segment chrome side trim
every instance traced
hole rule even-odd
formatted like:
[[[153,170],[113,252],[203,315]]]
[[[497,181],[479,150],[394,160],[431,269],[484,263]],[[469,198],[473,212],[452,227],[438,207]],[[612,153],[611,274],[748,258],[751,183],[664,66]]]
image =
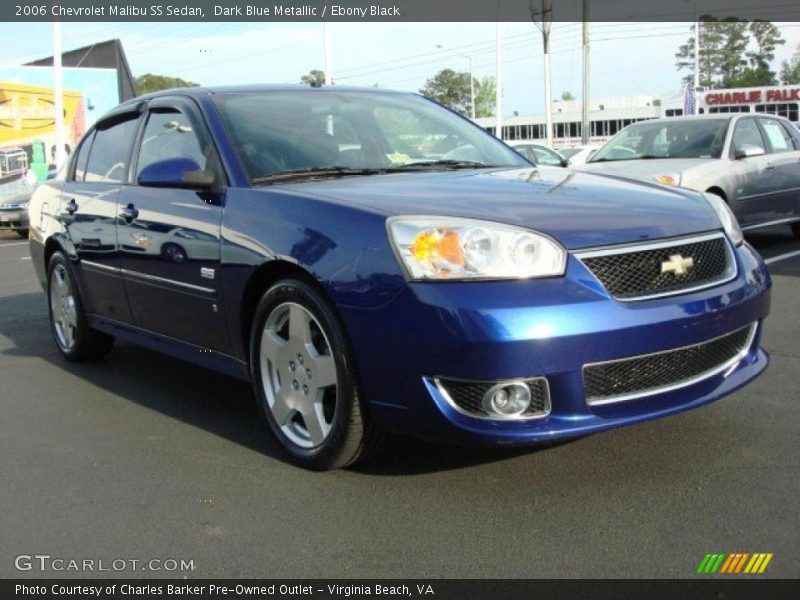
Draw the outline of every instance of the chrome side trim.
[[[214,294],[216,290],[209,288],[186,283],[156,276],[126,269],[120,269],[121,274],[124,276],[141,279],[149,282],[165,284],[207,294]]]
[[[800,222],[800,217],[789,217],[791,218],[786,218],[775,220],[758,223],[740,227],[742,231],[746,231],[760,228],[783,224],[787,224],[796,222]]]
[[[112,273],[117,274],[121,274],[121,269],[119,268],[87,260],[81,259],[80,264],[89,268]]]
[[[603,397],[598,399],[586,398],[587,405],[598,406],[642,398],[672,391],[693,385],[720,373],[724,372],[735,365],[745,357],[749,352],[755,339],[758,328],[758,321],[748,325],[750,331],[742,349],[733,357],[724,363],[705,372],[688,379],[664,386],[631,393],[608,397]],[[613,363],[620,363],[682,350],[711,343],[741,330],[735,330],[708,340],[689,345],[646,354],[585,364],[582,368],[582,379],[585,383],[585,370],[591,367]]]
[[[689,293],[706,289],[729,282],[738,277],[738,266],[732,246],[723,232],[714,232],[703,235],[673,238],[650,243],[641,243],[611,246],[585,251],[577,251],[572,253],[610,296],[620,302],[633,302],[661,298]],[[693,286],[671,291],[625,298],[618,298],[611,293],[589,267],[583,262],[583,258],[590,258],[602,256],[627,254],[670,247],[702,242],[720,238],[724,239],[728,266],[725,272],[718,278]]]
[[[510,379],[508,380],[496,380],[496,383],[526,383],[532,381],[544,380],[544,386],[545,396],[544,400],[545,406],[545,411],[541,414],[529,416],[508,416],[510,417],[499,416],[479,415],[465,410],[458,405],[451,397],[442,383],[440,379],[446,379],[452,381],[459,381],[471,383],[489,383],[489,381],[481,380],[470,380],[448,377],[444,378],[435,376],[432,380],[437,390],[451,407],[457,412],[465,416],[476,419],[492,421],[528,421],[542,419],[550,415],[552,409],[549,382],[547,378],[543,376],[537,376],[535,377]]]

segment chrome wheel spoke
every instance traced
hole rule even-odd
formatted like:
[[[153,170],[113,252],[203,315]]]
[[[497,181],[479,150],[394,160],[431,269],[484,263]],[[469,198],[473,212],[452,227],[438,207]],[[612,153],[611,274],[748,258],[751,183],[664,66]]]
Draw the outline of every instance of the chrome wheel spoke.
[[[331,426],[325,422],[322,412],[322,406],[318,403],[313,403],[302,414],[305,425],[310,439],[313,445],[319,445],[325,440],[330,430]]]
[[[289,403],[288,394],[282,390],[276,395],[274,402],[270,408],[277,424],[279,427],[283,427],[288,424],[294,412]]]
[[[261,343],[261,356],[269,359],[273,364],[277,363],[282,349],[286,346],[286,341],[279,337],[274,330],[269,329],[265,329],[262,336]]]
[[[298,341],[304,344],[310,344],[311,340],[311,315],[303,308],[300,305],[292,304],[289,310],[289,338],[293,341]]]
[[[331,355],[319,355],[311,358],[312,362],[314,374],[314,383],[316,387],[323,388],[337,384],[337,377],[335,361]]]

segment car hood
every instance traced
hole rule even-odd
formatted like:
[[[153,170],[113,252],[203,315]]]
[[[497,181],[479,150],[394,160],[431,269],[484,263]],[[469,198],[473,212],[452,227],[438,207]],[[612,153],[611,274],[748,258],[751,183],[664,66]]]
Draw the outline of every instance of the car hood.
[[[407,173],[323,180],[281,185],[287,191],[310,194],[348,204],[358,204],[388,215],[440,215],[489,220],[525,227],[545,233],[559,240],[565,247],[572,249],[672,237],[721,228],[718,218],[705,199],[695,192],[558,168],[537,168]]]
[[[636,179],[644,179],[651,180],[656,176],[682,173],[699,167],[703,167],[718,160],[710,158],[693,158],[689,159],[655,159],[625,160],[598,162],[588,162],[576,168],[582,171],[596,173],[609,174]]]

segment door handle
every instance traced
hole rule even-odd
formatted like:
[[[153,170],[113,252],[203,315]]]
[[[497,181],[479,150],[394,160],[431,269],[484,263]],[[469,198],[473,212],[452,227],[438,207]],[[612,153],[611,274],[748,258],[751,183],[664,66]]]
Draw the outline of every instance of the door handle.
[[[70,216],[73,216],[78,209],[79,208],[74,198],[71,198],[63,210],[62,214]]]
[[[771,171],[775,170],[776,167],[773,165],[767,165],[765,168],[766,171]]]
[[[121,210],[120,217],[129,223],[139,217],[139,211],[134,207],[133,203],[129,203],[129,204]]]

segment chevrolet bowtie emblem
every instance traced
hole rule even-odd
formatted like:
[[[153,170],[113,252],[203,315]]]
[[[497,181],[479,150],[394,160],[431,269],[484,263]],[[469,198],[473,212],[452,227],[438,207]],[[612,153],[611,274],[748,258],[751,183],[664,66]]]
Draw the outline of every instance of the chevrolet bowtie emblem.
[[[661,272],[666,273],[670,272],[679,276],[684,275],[693,268],[694,262],[692,257],[684,258],[681,254],[670,255],[669,260],[668,260],[661,263]]]

